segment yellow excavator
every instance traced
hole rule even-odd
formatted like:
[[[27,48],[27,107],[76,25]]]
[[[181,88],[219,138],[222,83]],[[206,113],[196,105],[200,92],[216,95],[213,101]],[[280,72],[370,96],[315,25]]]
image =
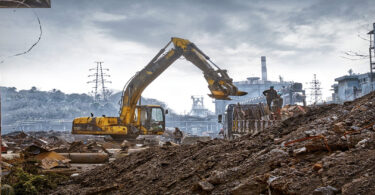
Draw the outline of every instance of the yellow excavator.
[[[139,135],[162,135],[165,129],[165,112],[161,106],[155,105],[137,105],[138,102],[144,89],[164,71],[174,62],[180,57],[183,56],[189,61],[202,70],[203,74],[208,83],[208,87],[211,92],[210,97],[221,100],[230,100],[229,96],[242,96],[248,93],[239,91],[237,87],[233,85],[232,80],[228,75],[226,70],[220,68],[210,60],[210,58],[206,55],[193,43],[188,40],[173,37],[169,43],[163,48],[159,52],[143,69],[135,74],[128,82],[123,90],[119,117],[82,117],[73,119],[72,134],[105,135],[110,135],[114,137],[129,138],[134,138]],[[164,52],[172,42],[174,46],[168,52]],[[211,65],[216,66],[216,71]]]

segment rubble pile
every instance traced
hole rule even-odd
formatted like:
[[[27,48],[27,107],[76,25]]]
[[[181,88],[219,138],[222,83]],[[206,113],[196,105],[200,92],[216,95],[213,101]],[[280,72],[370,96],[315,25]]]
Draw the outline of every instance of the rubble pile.
[[[218,139],[191,145],[152,147],[129,155],[75,177],[53,192],[57,194],[202,194],[351,194],[371,194],[375,189],[375,92],[351,102],[347,102],[343,105],[325,105],[312,107],[304,114],[300,114],[290,118],[255,135],[246,135],[231,141],[219,140]]]
[[[57,149],[69,147],[69,142],[71,142],[75,139],[70,135],[70,132],[43,131],[31,132],[26,133],[21,131],[17,131],[2,136],[3,142],[7,144],[7,149],[13,153],[20,152],[31,145],[35,145],[37,146],[44,147],[49,150],[57,150]]]
[[[71,135],[70,132],[43,131],[35,132],[24,132],[20,131],[11,133],[3,136],[2,159],[1,166],[2,164],[3,183],[8,184],[14,189],[16,194],[36,194],[42,191],[51,190],[57,187],[57,184],[65,180],[73,174],[77,174],[94,168],[101,165],[109,160],[120,148],[121,143],[102,140],[103,138],[91,136]]]
[[[55,151],[63,153],[103,153],[108,153],[108,151],[99,143],[93,140],[89,141],[75,141],[69,144],[69,147],[61,148],[55,150]]]
[[[300,114],[305,114],[308,108],[308,107],[297,105],[285,105],[280,111],[281,117],[282,119],[286,119],[297,115]]]
[[[86,135],[73,135],[69,132],[47,131],[27,132],[17,131],[5,135],[4,134],[2,138],[7,147],[7,151],[11,153],[16,153],[24,151],[27,148],[32,145],[40,147],[45,149],[49,151],[53,151],[61,153],[65,153],[78,152],[82,153],[87,152],[93,153],[102,152],[109,153],[105,149],[112,148],[120,148],[120,143],[113,141],[106,141],[101,137]]]

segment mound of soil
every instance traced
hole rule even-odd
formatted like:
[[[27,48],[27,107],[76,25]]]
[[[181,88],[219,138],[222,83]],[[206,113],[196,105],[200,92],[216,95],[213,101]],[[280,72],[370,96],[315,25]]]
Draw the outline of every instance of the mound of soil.
[[[269,194],[371,194],[375,189],[375,92],[353,101],[340,106],[335,104],[312,107],[306,114],[293,117],[282,122],[254,136],[247,135],[231,141],[219,140],[198,143],[193,145],[154,147],[124,157],[76,177],[54,191],[54,194]]]

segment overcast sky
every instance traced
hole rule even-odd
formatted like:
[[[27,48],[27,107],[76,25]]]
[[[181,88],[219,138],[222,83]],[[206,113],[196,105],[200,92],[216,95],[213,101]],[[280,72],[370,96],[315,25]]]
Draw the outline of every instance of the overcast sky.
[[[284,1],[280,0],[270,1],[230,0],[179,0],[128,1],[122,0],[113,1],[75,0],[52,0],[52,9],[34,9],[42,22],[43,34],[41,40],[28,54],[10,58],[6,57],[26,50],[38,39],[39,31],[38,23],[31,9],[0,9],[0,60],[5,60],[0,65],[0,86],[13,86],[19,89],[28,89],[34,86],[42,90],[58,89],[68,93],[86,93],[91,91],[91,86],[87,84],[89,73],[88,69],[95,66],[95,61],[104,61],[104,66],[110,69],[111,81],[110,88],[120,92],[131,76],[144,67],[165,44],[174,36],[185,38],[193,42],[223,69],[228,69],[229,75],[236,81],[244,80],[250,76],[260,76],[260,56],[267,55],[268,78],[277,81],[280,74],[284,79],[304,83],[305,88],[315,73],[322,84],[324,98],[331,95],[330,87],[334,82],[334,78],[344,75],[350,68],[356,73],[364,73],[369,71],[369,60],[352,61],[342,58],[343,52],[350,50],[368,54],[368,42],[357,36],[368,38],[366,34],[375,20],[375,0],[313,0],[309,1],[293,0]],[[181,59],[175,63],[144,91],[143,96],[159,99],[178,112],[189,111],[191,106],[190,95],[204,95],[206,104],[210,109],[214,108],[212,101],[207,95],[209,90],[200,70],[185,60]]]

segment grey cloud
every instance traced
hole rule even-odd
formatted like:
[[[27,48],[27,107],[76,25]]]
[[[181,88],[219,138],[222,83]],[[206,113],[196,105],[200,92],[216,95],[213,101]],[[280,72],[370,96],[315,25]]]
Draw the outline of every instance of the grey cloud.
[[[256,1],[254,6],[246,1],[145,1],[141,1],[133,5],[126,4],[122,6],[118,5],[114,8],[108,5],[101,7],[102,11],[107,11],[111,13],[123,13],[129,17],[121,21],[103,22],[94,22],[98,27],[108,31],[110,36],[120,39],[140,42],[147,45],[160,46],[160,40],[164,40],[172,35],[181,35],[188,37],[201,33],[222,37],[226,40],[231,40],[226,42],[227,46],[235,47],[239,43],[245,42],[258,47],[284,50],[294,49],[289,46],[281,45],[274,41],[281,38],[286,32],[266,24],[273,23],[282,23],[287,25],[292,32],[296,25],[315,23],[321,17],[331,17],[345,15],[352,8],[338,3],[318,2],[312,5],[308,5],[300,11],[290,10],[291,17],[281,17],[285,14],[285,10],[278,12],[277,9],[268,9],[267,6],[273,6],[268,4]],[[250,28],[245,31],[237,31],[228,26],[226,16],[234,16],[246,21]],[[340,12],[336,13],[332,10],[333,6],[339,4]],[[265,18],[260,17],[257,12],[263,13]],[[334,36],[329,35],[325,38],[330,39]],[[295,3],[292,1],[287,1],[291,4]]]
[[[336,41],[347,37],[342,33],[354,33],[349,30],[344,32],[337,32],[338,28],[347,25],[353,26],[356,22],[373,22],[375,14],[375,0],[312,0],[308,1],[298,0],[153,0],[53,0],[51,9],[36,9],[45,31],[40,44],[30,54],[1,65],[3,75],[7,78],[15,78],[19,76],[11,72],[16,67],[24,67],[21,71],[29,71],[39,69],[52,75],[58,74],[52,70],[54,66],[54,58],[64,61],[61,66],[66,66],[65,71],[71,70],[72,66],[77,74],[76,66],[83,67],[85,63],[91,63],[96,57],[100,58],[102,54],[91,48],[96,46],[96,39],[104,38],[97,42],[98,48],[108,49],[113,41],[106,38],[122,41],[136,42],[150,48],[153,52],[147,55],[150,60],[162,46],[168,41],[171,36],[177,36],[190,39],[205,51],[220,67],[229,69],[233,78],[235,70],[242,73],[259,65],[259,55],[272,56],[271,60],[281,64],[285,64],[286,71],[290,71],[290,75],[305,75],[310,74],[299,70],[307,60],[319,70],[325,70],[328,63],[342,67],[342,61],[331,60],[339,56],[335,53],[340,46]],[[4,53],[23,51],[23,47],[28,48],[28,41],[32,44],[38,32],[35,20],[24,20],[31,15],[28,11],[17,10],[11,17],[19,19],[16,25],[9,21],[3,22],[0,32],[3,36],[0,40],[0,50]],[[300,47],[280,41],[287,36],[297,32],[301,26],[318,27],[327,22],[332,25],[332,31],[320,31],[313,28],[317,33],[308,33],[311,45]],[[97,13],[103,13],[127,16],[122,19],[110,20],[97,20]],[[176,72],[198,72],[199,70],[187,63],[178,63]],[[68,79],[74,81],[69,87],[73,88],[81,81],[78,73],[76,78]],[[214,36],[215,43],[208,43],[199,38]],[[249,51],[239,51],[243,43],[250,45]],[[234,49],[235,56],[230,53],[225,54],[219,49]],[[245,27],[238,29],[234,25],[237,19]],[[79,58],[72,56],[76,50],[85,57]],[[25,80],[36,80],[35,76],[31,76]],[[86,55],[93,51],[97,56]],[[0,11],[0,16],[8,17]],[[78,62],[70,62],[73,57]],[[118,53],[126,51],[119,48]],[[135,51],[142,53],[142,57],[146,55],[141,51]],[[47,59],[48,64],[42,60]]]
[[[135,41],[153,47],[157,47],[171,36],[177,35],[188,38],[196,35],[205,34],[222,37],[225,44],[230,47],[235,47],[240,43],[244,42],[254,46],[266,49],[291,50],[300,50],[286,45],[282,45],[273,40],[281,39],[287,33],[295,31],[296,26],[314,24],[328,18],[341,18],[347,20],[355,20],[374,9],[374,3],[370,1],[337,0],[303,1],[292,0],[286,1],[236,1],[216,0],[200,1],[196,0],[186,1],[169,1],[165,0],[157,1],[95,1],[54,1],[53,6],[56,12],[47,14],[45,10],[39,10],[48,22],[68,28],[76,28],[83,24],[84,19],[88,19],[97,12],[126,15],[127,19],[116,21],[92,21],[96,26],[111,36],[120,40]],[[236,30],[227,25],[229,17],[236,17],[242,19],[250,28],[243,31]],[[334,32],[327,34],[325,39],[334,39]],[[286,30],[279,25],[287,26]],[[319,33],[320,37],[325,36]]]
[[[291,14],[288,18],[289,23],[291,27],[295,25],[306,25],[318,22],[324,20],[335,18],[339,18],[343,20],[349,21],[356,20],[363,18],[363,16],[367,15],[375,10],[375,2],[370,0],[332,0],[328,1],[324,0],[319,0],[317,1],[313,1],[314,3],[304,7],[301,11]]]
[[[79,1],[65,0],[63,1],[53,1],[52,9],[38,9],[37,11],[41,18],[43,25],[54,26],[63,33],[68,30],[77,29],[77,32],[89,22],[95,27],[102,30],[105,35],[121,40],[137,42],[153,48],[159,48],[172,36],[179,36],[190,39],[199,38],[203,35],[219,37],[222,45],[226,47],[236,48],[239,44],[244,43],[268,52],[273,51],[294,51],[298,54],[305,52],[326,52],[333,49],[329,44],[320,46],[316,44],[316,48],[298,48],[278,41],[290,33],[296,32],[298,25],[318,25],[323,21],[335,19],[345,22],[362,19],[366,17],[374,16],[375,2],[370,0],[329,0],[306,1],[294,0],[249,1],[243,0],[228,1],[224,0],[206,0],[174,1],[170,0],[150,1],[110,0],[106,1],[96,0],[83,0]],[[125,15],[126,19],[111,21],[97,21],[92,17],[98,12],[121,15]],[[318,38],[333,42],[337,36],[333,26],[332,32],[310,34],[311,38]],[[234,18],[249,26],[244,30],[235,30],[231,25],[230,18]],[[191,40],[199,44],[200,40]]]

